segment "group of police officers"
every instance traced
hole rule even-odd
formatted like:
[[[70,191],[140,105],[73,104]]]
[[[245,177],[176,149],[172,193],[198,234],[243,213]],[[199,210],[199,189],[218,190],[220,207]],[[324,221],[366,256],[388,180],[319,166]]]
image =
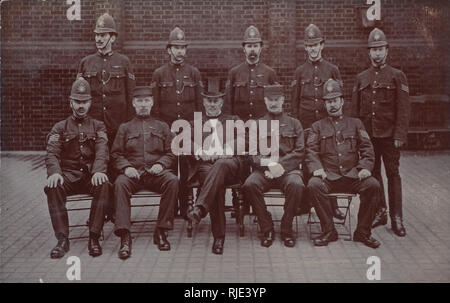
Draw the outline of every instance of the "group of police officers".
[[[308,57],[305,63],[296,69],[292,87],[291,114],[284,113],[285,91],[278,82],[275,70],[259,61],[263,45],[260,31],[252,25],[246,29],[242,45],[246,60],[229,71],[225,92],[211,89],[204,90],[199,70],[185,61],[188,44],[183,30],[177,26],[171,31],[166,49],[170,61],[153,72],[151,85],[136,87],[132,65],[126,56],[113,51],[112,46],[118,35],[113,17],[106,13],[98,18],[94,31],[97,52],[82,59],[69,97],[72,115],[54,126],[47,136],[47,185],[45,189],[52,224],[58,243],[50,252],[51,258],[62,258],[69,249],[69,225],[66,204],[67,195],[86,192],[93,196],[89,220],[89,254],[94,257],[102,254],[99,238],[105,221],[111,220],[115,225],[114,233],[120,238],[119,258],[130,258],[132,250],[130,197],[142,188],[160,192],[161,198],[153,242],[161,250],[171,250],[167,232],[172,229],[176,214],[197,223],[209,213],[214,240],[211,252],[223,254],[225,235],[225,187],[239,182],[246,202],[251,205],[261,230],[261,246],[270,247],[275,239],[273,220],[264,200],[264,193],[272,188],[280,188],[286,197],[281,225],[281,239],[286,247],[296,246],[291,224],[301,208],[309,210],[311,202],[321,222],[322,234],[312,241],[318,247],[338,239],[333,217],[344,219],[335,201],[326,195],[333,192],[360,193],[358,223],[353,239],[375,249],[381,244],[371,236],[371,228],[387,224],[387,211],[381,174],[381,159],[384,163],[388,184],[388,199],[392,230],[398,237],[406,234],[402,221],[402,193],[399,169],[400,147],[405,143],[409,118],[409,91],[405,73],[386,64],[389,47],[384,33],[376,28],[369,34],[368,49],[371,66],[357,76],[352,96],[351,117],[343,115],[344,104],[342,82],[338,67],[322,58],[325,39],[319,28],[311,23],[305,30],[305,47]],[[267,159],[261,152],[240,154],[224,139],[240,135],[225,136],[225,121],[265,121],[270,124],[276,121],[279,126],[277,134],[268,131],[256,138],[270,144],[275,137],[279,139],[278,159]],[[202,142],[220,142],[225,144],[196,145],[193,139],[191,156],[175,156],[170,144],[175,136],[170,127],[175,120],[185,119],[194,125],[194,112],[201,112],[200,119],[210,128],[203,128]],[[198,184],[199,193],[194,207],[188,207],[186,197],[192,193],[192,184]]]

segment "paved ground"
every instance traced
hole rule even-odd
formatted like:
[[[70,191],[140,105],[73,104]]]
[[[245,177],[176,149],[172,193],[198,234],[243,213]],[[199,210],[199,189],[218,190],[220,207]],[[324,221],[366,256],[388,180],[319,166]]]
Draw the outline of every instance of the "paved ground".
[[[383,243],[376,251],[358,243],[340,240],[325,247],[314,247],[308,239],[306,216],[299,217],[299,233],[295,248],[285,248],[278,237],[271,248],[260,247],[256,226],[250,218],[246,218],[246,235],[240,239],[233,219],[228,220],[224,255],[220,256],[211,253],[212,238],[208,220],[204,220],[195,228],[193,238],[187,238],[185,221],[179,219],[175,221],[175,228],[169,235],[173,250],[161,253],[151,241],[155,223],[134,226],[134,230],[144,233],[133,233],[133,256],[125,262],[117,258],[119,239],[113,235],[111,222],[105,225],[105,238],[102,243],[104,254],[94,259],[88,255],[86,239],[71,241],[71,251],[61,260],[49,259],[49,253],[55,243],[43,189],[45,178],[42,153],[3,153],[1,160],[1,216],[0,227],[1,261],[0,278],[2,282],[69,282],[66,274],[73,263],[68,258],[75,255],[80,261],[80,282],[251,282],[370,282],[366,274],[370,265],[365,263],[370,256],[377,256],[381,263],[381,282],[450,282],[450,186],[450,151],[427,153],[405,152],[401,159],[401,169],[404,185],[404,220],[407,231],[406,238],[399,238],[393,235],[389,225],[377,228],[372,234]],[[157,212],[141,210],[135,217],[155,217]],[[71,216],[71,222],[84,222],[87,217],[86,213]],[[350,210],[355,223],[359,201],[357,197]],[[274,216],[280,216],[279,210],[274,210]],[[84,228],[75,232],[87,233]]]

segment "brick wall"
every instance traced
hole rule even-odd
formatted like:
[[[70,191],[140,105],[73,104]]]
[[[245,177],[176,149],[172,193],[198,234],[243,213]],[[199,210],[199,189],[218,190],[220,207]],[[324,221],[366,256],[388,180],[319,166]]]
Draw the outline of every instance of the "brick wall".
[[[317,24],[323,31],[327,39],[323,56],[338,65],[344,80],[346,98],[348,102],[355,75],[366,68],[369,63],[365,46],[370,29],[361,27],[359,8],[365,4],[365,0],[279,0],[275,1],[215,0],[154,1],[142,0],[81,0],[81,21],[67,21],[66,11],[69,7],[64,0],[15,0],[1,2],[1,90],[2,103],[1,150],[43,150],[45,135],[53,124],[69,115],[68,98],[71,84],[75,77],[78,63],[83,56],[95,52],[93,29],[97,17],[106,11],[113,15],[118,26],[119,36],[114,48],[130,57],[134,67],[139,85],[150,83],[153,70],[168,60],[165,48],[170,30],[176,25],[180,25],[185,31],[190,44],[188,51],[188,61],[199,68],[204,79],[215,77],[220,79],[220,86],[224,86],[229,69],[243,60],[241,43],[244,29],[252,24],[258,27],[262,33],[265,44],[262,61],[275,68],[283,85],[288,85],[292,81],[295,68],[305,60],[303,44],[304,28],[311,23]],[[411,95],[428,94],[449,94],[448,30],[449,2],[445,0],[438,1],[424,0],[382,0],[382,20],[376,25],[384,30],[391,44],[389,62],[406,73],[411,87]]]

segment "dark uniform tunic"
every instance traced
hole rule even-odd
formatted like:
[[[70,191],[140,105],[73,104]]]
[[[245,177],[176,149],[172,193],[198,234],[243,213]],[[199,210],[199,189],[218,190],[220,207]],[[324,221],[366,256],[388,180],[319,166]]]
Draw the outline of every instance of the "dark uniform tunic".
[[[118,132],[112,148],[111,155],[115,169],[120,173],[115,182],[114,186],[115,226],[115,233],[119,236],[121,230],[130,230],[131,220],[130,197],[141,188],[145,188],[162,194],[159,209],[157,227],[167,229],[173,229],[173,221],[174,209],[179,190],[178,179],[174,173],[173,169],[176,157],[171,153],[171,143],[173,136],[167,124],[159,120],[150,117],[144,118],[136,117],[130,121],[121,125]],[[139,180],[134,178],[127,177],[124,173],[127,167],[133,167],[138,171],[140,176]],[[163,170],[159,175],[153,175],[148,172],[151,167],[156,164],[162,164]]]
[[[263,116],[267,111],[264,101],[264,86],[269,85],[274,85],[277,81],[277,76],[275,71],[271,68],[263,63],[251,64],[244,62],[230,70],[227,82],[227,99],[224,105],[224,111],[238,116],[244,121],[251,119],[257,119]]]
[[[270,129],[271,121],[275,120],[279,121],[279,158],[277,162],[282,165],[285,171],[283,175],[277,178],[269,179],[265,177],[264,171],[269,169],[267,166],[261,166],[262,155],[251,155],[251,159],[253,170],[252,174],[248,177],[243,186],[243,190],[246,200],[250,202],[257,216],[261,231],[264,233],[268,232],[274,228],[273,222],[270,214],[267,210],[263,194],[271,188],[280,188],[286,197],[285,201],[284,212],[281,222],[281,234],[292,236],[292,224],[298,205],[303,193],[304,185],[302,178],[301,164],[304,157],[304,134],[303,129],[299,121],[283,113],[276,115],[268,113],[257,121],[267,121],[267,128]],[[259,134],[257,135],[267,137],[267,146],[271,146],[272,133],[267,134]]]
[[[199,70],[195,67],[187,63],[175,64],[169,62],[154,71],[152,78],[152,90],[154,98],[154,105],[153,110],[156,116],[171,126],[174,120],[183,119],[189,121],[193,120],[193,116],[194,112],[202,112],[202,99],[201,92],[203,87]],[[186,196],[187,192],[186,183],[188,170],[186,157],[180,157],[180,183],[179,204],[178,208],[182,216],[186,216],[187,206]]]
[[[226,219],[225,214],[225,186],[239,183],[240,173],[242,166],[241,160],[237,153],[237,139],[234,135],[231,137],[234,141],[234,155],[223,159],[218,159],[213,162],[193,159],[190,163],[189,174],[189,183],[194,185],[197,181],[201,186],[201,190],[196,202],[196,205],[202,206],[210,214],[212,234],[214,238],[225,238]],[[225,114],[221,114],[215,118],[222,126],[222,132],[220,132],[220,127],[217,127],[218,136],[222,142],[222,146],[227,143],[226,120],[234,121],[239,120],[239,117]],[[202,142],[206,142],[208,136],[212,136],[212,132],[202,132]],[[210,118],[204,114],[202,118],[202,123],[208,123]]]
[[[157,116],[170,126],[172,122],[178,119],[184,119],[190,122],[193,118],[193,112],[202,112],[202,99],[201,95],[202,85],[200,73],[198,69],[193,66],[186,63],[178,64],[174,64],[170,62],[155,70],[152,77],[152,90],[154,98],[154,105],[153,110]]]
[[[63,236],[67,237],[69,233],[68,224],[68,216],[65,204],[68,195],[83,193],[91,193],[93,197],[89,219],[90,231],[99,234],[102,230],[106,208],[109,200],[109,182],[105,183],[99,186],[93,186],[91,182],[92,175],[99,172],[106,174],[107,166],[109,159],[108,142],[105,126],[103,122],[87,117],[81,120],[72,116],[65,120],[58,122],[52,129],[47,137],[47,154],[45,162],[48,176],[58,173],[63,176],[64,182],[55,188],[44,188],[47,196],[50,215],[55,235],[59,238]]]
[[[360,181],[358,175],[360,170],[365,169],[372,171],[374,163],[374,153],[371,141],[362,123],[359,119],[343,116],[336,118],[328,117],[313,123],[307,142],[306,162],[310,173],[323,168],[327,175],[325,181],[320,177],[312,177],[308,184],[308,189],[313,198],[313,204],[322,226],[322,232],[327,233],[334,229],[332,205],[326,195],[331,192],[344,192],[359,193],[361,202],[358,215],[358,225],[355,232],[370,236],[371,230],[371,224],[375,208],[379,198],[380,188],[378,181],[373,176]]]
[[[380,183],[383,189],[383,184],[381,174],[381,160],[382,158],[385,166],[388,183],[389,203],[391,216],[396,214],[402,217],[402,203],[401,180],[399,173],[399,168],[400,150],[394,146],[394,139],[406,142],[410,113],[409,89],[405,73],[388,65],[380,67],[371,67],[358,75],[356,81],[353,91],[352,101],[353,115],[361,119],[371,137],[375,152],[375,159],[374,176]],[[380,207],[386,207],[385,197],[383,193]]]
[[[323,59],[313,62],[308,59],[304,64],[297,68],[294,81],[292,83],[293,90],[292,97],[292,116],[300,120],[304,129],[307,129],[311,127],[312,123],[328,116],[327,114],[322,97],[323,97],[323,84],[329,79],[333,79],[342,82],[340,73],[338,67]]]
[[[82,59],[79,64],[77,77],[81,76],[89,82],[92,92],[92,106],[90,110],[90,115],[96,119],[104,122],[106,126],[110,143],[114,142],[114,137],[120,124],[129,120],[134,116],[135,111],[132,105],[132,92],[135,85],[135,77],[129,58],[116,52],[111,52],[105,55],[98,52]]]

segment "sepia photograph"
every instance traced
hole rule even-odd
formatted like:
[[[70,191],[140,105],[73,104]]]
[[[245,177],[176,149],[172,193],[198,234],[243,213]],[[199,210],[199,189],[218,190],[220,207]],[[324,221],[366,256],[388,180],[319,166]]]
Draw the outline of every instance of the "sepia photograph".
[[[450,283],[450,80],[449,41],[450,1],[444,0],[1,0],[0,5],[1,146],[0,151],[0,283],[117,283],[153,285],[152,291],[170,293],[176,302],[274,301],[283,285],[295,293],[295,285],[349,283]]]

